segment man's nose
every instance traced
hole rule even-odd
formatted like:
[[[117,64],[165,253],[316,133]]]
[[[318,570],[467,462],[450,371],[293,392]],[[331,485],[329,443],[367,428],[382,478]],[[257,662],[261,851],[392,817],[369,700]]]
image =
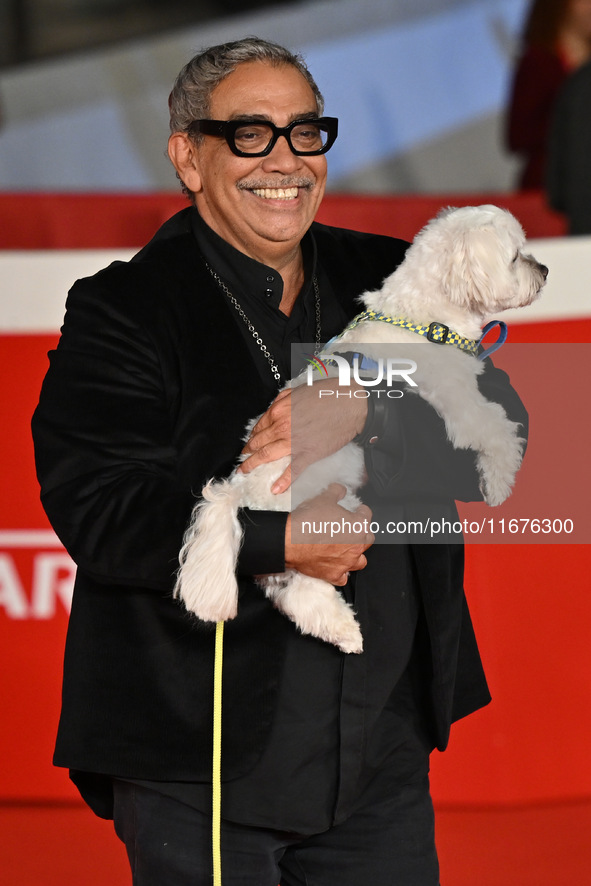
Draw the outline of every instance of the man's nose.
[[[287,168],[291,169],[298,168],[302,162],[301,157],[293,153],[285,135],[280,135],[270,153],[263,158],[263,165],[267,168],[272,168],[278,166],[283,169]]]

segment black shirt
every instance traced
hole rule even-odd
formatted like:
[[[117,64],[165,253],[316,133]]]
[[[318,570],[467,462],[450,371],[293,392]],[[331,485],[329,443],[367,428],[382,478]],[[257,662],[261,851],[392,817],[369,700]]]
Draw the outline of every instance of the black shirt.
[[[383,796],[404,782],[426,774],[432,745],[422,716],[421,681],[423,630],[414,569],[409,549],[404,544],[375,548],[368,568],[354,575],[341,593],[354,605],[364,636],[364,653],[349,656],[327,643],[291,630],[285,654],[279,697],[269,742],[253,771],[222,785],[222,818],[240,823],[308,834],[324,830],[348,817],[357,806],[375,795]],[[318,257],[313,237],[309,233],[303,240],[305,283],[289,318],[279,310],[284,283],[278,273],[238,252],[209,229],[194,212],[194,231],[202,256],[229,289],[275,359],[285,380],[291,375],[291,343],[315,342],[316,324],[313,278],[317,280],[321,298],[322,339],[326,340],[340,331],[350,318],[344,312]],[[211,807],[211,785],[134,780],[208,813]],[[272,399],[278,389],[267,360],[239,312],[229,303],[233,320],[239,325]],[[267,544],[281,544],[282,531],[267,532],[269,525],[284,527],[285,515],[270,514],[257,525],[257,514],[252,512],[254,527],[250,524],[245,547],[260,545],[263,533]],[[230,298],[220,289],[220,298]]]

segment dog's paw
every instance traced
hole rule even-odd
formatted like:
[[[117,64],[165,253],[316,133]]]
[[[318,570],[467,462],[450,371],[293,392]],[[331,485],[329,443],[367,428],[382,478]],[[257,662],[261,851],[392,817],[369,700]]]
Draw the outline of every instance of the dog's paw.
[[[236,603],[232,602],[223,605],[202,607],[195,615],[202,621],[215,623],[232,620],[236,617],[238,612]]]
[[[361,631],[352,609],[345,601],[335,587],[327,582],[294,572],[285,574],[286,580],[283,587],[267,586],[267,596],[272,599],[276,607],[291,619],[302,633],[310,635],[336,646],[346,653],[361,653],[363,649],[363,641]]]
[[[293,619],[301,632],[314,636],[337,647],[346,653],[360,654],[363,650],[363,639],[360,628],[355,618],[351,608],[344,604],[348,609],[339,614],[337,618],[327,618],[325,613],[305,613]]]
[[[520,438],[514,437],[502,447],[491,448],[487,451],[479,453],[478,460],[478,468],[480,475],[480,488],[486,503],[493,507],[501,504],[511,495],[517,472],[521,463],[523,442]]]
[[[329,637],[323,638],[335,645],[347,654],[359,654],[363,652],[363,638],[359,626],[355,621],[354,625],[350,626],[345,632],[338,632],[331,638]]]
[[[325,609],[315,623],[309,632],[313,633],[321,639],[336,646],[346,653],[360,654],[363,650],[363,639],[360,627],[355,617],[353,609],[347,604],[335,589],[334,595],[335,603],[334,607]]]
[[[486,503],[490,506],[495,507],[501,505],[511,494],[512,490],[512,486],[506,483],[502,483],[496,482],[491,484],[482,480],[481,485],[481,492]]]
[[[223,594],[213,594],[201,585],[188,584],[181,586],[180,591],[177,595],[183,602],[187,610],[197,617],[201,621],[214,623],[231,620],[236,617],[238,609],[238,594],[231,589]]]

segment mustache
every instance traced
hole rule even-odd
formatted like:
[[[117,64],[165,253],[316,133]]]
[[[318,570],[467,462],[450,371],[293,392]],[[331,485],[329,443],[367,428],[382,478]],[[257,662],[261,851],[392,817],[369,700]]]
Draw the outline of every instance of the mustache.
[[[309,176],[287,176],[279,179],[246,178],[238,181],[236,185],[239,190],[270,189],[284,189],[296,187],[299,188],[312,188],[316,183],[316,179]]]

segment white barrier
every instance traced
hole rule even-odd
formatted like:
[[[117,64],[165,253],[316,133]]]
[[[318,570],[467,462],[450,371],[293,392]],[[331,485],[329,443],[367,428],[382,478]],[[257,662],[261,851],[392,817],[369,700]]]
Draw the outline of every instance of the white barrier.
[[[62,324],[66,294],[76,279],[93,274],[115,260],[128,260],[136,249],[112,249],[90,250],[0,251],[0,334],[21,333],[36,334],[57,332]],[[591,237],[574,237],[530,240],[527,248],[551,269],[542,299],[527,308],[506,312],[503,318],[509,323],[548,321],[591,316]]]

